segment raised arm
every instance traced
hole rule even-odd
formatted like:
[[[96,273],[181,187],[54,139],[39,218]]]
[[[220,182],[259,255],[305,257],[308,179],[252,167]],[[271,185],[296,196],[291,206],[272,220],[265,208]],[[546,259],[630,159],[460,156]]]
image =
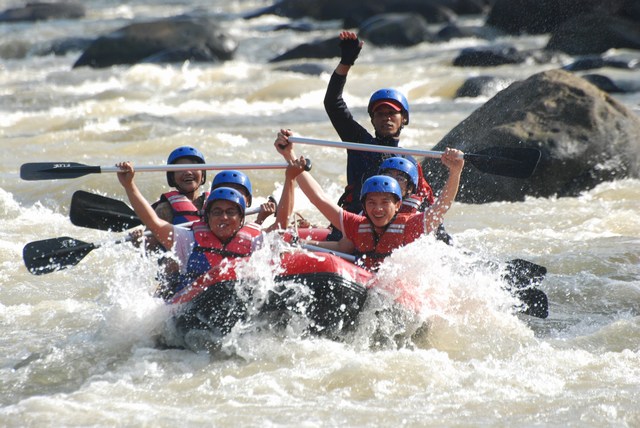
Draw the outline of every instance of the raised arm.
[[[293,150],[293,143],[289,142],[288,137],[293,133],[289,130],[281,130],[274,144],[276,148],[290,164],[291,166],[287,168],[287,175],[291,174],[296,180],[300,188],[314,206],[334,225],[340,225],[341,221],[342,209],[336,204],[332,200],[328,195],[326,195],[322,188],[310,174],[304,170],[306,164],[303,157],[296,159]]]
[[[130,162],[122,162],[115,165],[123,171],[118,173],[118,179],[125,190],[128,198],[135,212],[143,223],[153,234],[164,247],[168,249],[172,248],[173,244],[173,225],[159,217],[145,198],[144,198],[133,180],[135,173],[133,166]]]
[[[433,231],[442,223],[444,216],[453,203],[457,194],[459,186],[461,173],[464,165],[463,153],[458,149],[447,148],[441,158],[442,163],[449,169],[449,175],[441,193],[436,200],[434,204],[425,211],[426,227],[426,233]]]

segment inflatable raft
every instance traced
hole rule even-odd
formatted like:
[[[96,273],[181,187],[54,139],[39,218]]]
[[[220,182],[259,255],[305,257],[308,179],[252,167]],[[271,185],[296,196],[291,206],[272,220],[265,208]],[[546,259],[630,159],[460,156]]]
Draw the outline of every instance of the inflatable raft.
[[[236,269],[247,260],[241,259],[233,260],[209,271],[210,280],[205,284],[194,284],[174,296],[170,302],[176,309],[173,319],[177,336],[185,341],[187,337],[203,332],[212,342],[218,341],[229,333],[238,322],[246,321],[251,317],[266,318],[271,326],[283,326],[292,314],[302,314],[308,319],[310,333],[332,338],[353,327],[366,299],[368,285],[373,282],[373,274],[333,254],[297,250],[283,253],[273,268],[274,285],[258,308],[251,296],[252,283],[259,279],[241,278]]]

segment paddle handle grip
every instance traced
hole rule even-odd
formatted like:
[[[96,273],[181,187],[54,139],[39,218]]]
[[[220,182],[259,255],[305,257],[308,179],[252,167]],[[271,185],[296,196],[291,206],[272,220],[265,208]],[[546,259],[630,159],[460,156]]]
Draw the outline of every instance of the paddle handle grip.
[[[368,144],[348,142],[341,142],[291,136],[287,138],[291,142],[296,143],[326,147],[345,148],[343,149],[381,153],[391,153],[404,155],[428,157],[429,158],[440,158],[444,152],[413,149],[408,149],[399,147],[383,146]]]

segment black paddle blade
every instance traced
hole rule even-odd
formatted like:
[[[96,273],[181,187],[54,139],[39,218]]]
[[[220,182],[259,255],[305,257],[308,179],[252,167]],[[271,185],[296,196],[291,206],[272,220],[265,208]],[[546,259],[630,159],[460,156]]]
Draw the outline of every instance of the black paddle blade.
[[[21,165],[20,172],[21,179],[30,181],[54,179],[67,179],[80,177],[88,174],[101,172],[100,166],[90,166],[78,163],[70,162],[40,162],[38,163],[28,163]]]
[[[521,312],[528,315],[544,319],[548,317],[548,299],[545,293],[541,290],[535,287],[539,286],[545,278],[547,271],[546,267],[534,263],[523,259],[514,259],[507,262],[506,273],[502,276],[508,282],[508,290],[523,303]]]
[[[83,191],[76,191],[72,196],[70,212],[70,219],[72,223],[77,226],[101,230],[112,231],[123,231],[141,225],[142,223],[135,213],[127,204],[122,201],[99,195]]]
[[[517,290],[514,294],[517,298],[523,302],[524,306],[521,311],[524,314],[535,317],[544,319],[548,317],[549,313],[549,308],[547,295],[542,290],[534,288],[529,288],[525,289]]]
[[[77,264],[90,252],[97,247],[95,244],[88,243],[68,237],[61,237],[28,243],[23,249],[23,258],[25,265],[31,274],[38,275],[45,274],[64,269]]]
[[[492,147],[480,151],[476,153],[465,153],[464,159],[481,171],[486,173],[517,178],[527,178],[531,176],[535,170],[541,157],[541,151],[535,148],[503,147]]]
[[[539,285],[543,280],[546,275],[547,271],[546,267],[534,263],[523,259],[514,259],[507,262],[506,274],[503,276],[509,285],[515,288],[524,288]]]

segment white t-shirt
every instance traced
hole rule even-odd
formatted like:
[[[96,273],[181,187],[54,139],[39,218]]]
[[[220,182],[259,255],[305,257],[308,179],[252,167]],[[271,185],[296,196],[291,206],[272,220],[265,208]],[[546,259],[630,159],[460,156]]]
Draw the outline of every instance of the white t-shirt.
[[[180,269],[180,273],[185,274],[189,258],[195,246],[195,239],[194,232],[190,229],[173,226],[173,245],[172,252],[179,262]]]

